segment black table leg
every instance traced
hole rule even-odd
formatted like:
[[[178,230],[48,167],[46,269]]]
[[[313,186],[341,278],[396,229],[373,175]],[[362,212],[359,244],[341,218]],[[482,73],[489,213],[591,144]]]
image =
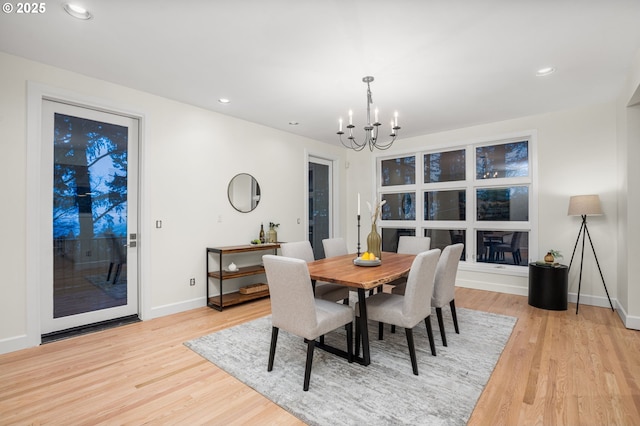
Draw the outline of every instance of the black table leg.
[[[360,333],[362,339],[363,357],[363,365],[370,365],[370,352],[368,330],[368,321],[366,305],[366,297],[365,290],[361,288],[358,288],[358,300],[360,324],[361,328]]]

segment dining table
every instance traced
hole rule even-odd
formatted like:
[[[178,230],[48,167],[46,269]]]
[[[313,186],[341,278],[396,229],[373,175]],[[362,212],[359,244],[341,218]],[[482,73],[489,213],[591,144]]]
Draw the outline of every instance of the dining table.
[[[353,261],[358,257],[355,253],[321,259],[307,263],[310,277],[314,286],[316,281],[328,282],[348,287],[352,290],[357,291],[358,299],[360,334],[362,341],[363,357],[355,356],[354,361],[366,366],[370,364],[370,349],[367,319],[366,298],[368,292],[402,277],[408,276],[415,255],[390,252],[381,252],[379,265],[374,266],[372,262],[368,262],[371,266],[358,266]],[[332,353],[346,357],[346,352],[317,341],[317,346]]]

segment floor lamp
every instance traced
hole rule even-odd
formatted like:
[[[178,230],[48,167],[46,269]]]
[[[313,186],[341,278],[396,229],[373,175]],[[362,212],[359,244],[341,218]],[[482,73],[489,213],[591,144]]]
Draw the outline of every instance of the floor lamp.
[[[569,267],[570,270],[577,247],[582,235],[582,246],[581,261],[579,277],[579,284],[576,307],[576,314],[578,314],[579,303],[583,265],[585,245],[585,235],[588,237],[596,262],[612,311],[614,310],[604,279],[598,260],[593,243],[590,236],[587,224],[587,216],[603,215],[603,213],[598,195],[580,195],[576,196],[571,196],[568,211],[568,216],[582,216],[582,222],[574,248]]]

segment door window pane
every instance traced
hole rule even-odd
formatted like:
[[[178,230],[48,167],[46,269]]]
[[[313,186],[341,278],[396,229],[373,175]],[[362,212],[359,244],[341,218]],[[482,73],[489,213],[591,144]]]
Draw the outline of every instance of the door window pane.
[[[460,220],[464,221],[466,218],[466,190],[449,190],[447,191],[430,191],[424,193],[424,220]]]
[[[520,177],[529,175],[528,164],[528,141],[518,142],[479,147],[476,148],[476,179],[487,179],[511,177]]]
[[[424,183],[446,182],[453,181],[463,181],[466,179],[465,168],[465,150],[458,150],[454,151],[434,153],[424,155]]]
[[[127,304],[127,272],[125,247],[127,231],[127,197],[128,127],[62,114],[54,113],[53,214],[54,282],[53,319],[120,306]]]
[[[522,266],[526,266],[528,261],[529,253],[528,245],[529,241],[528,232],[518,231],[504,231],[478,230],[476,234],[477,247],[476,262],[507,264]]]
[[[381,180],[382,186],[404,185],[411,184],[415,184],[415,156],[414,156],[384,160],[381,163]]]
[[[476,193],[477,207],[477,220],[482,221],[528,221],[529,217],[529,205],[528,186],[515,186],[504,188],[478,189]]]
[[[330,238],[330,166],[325,164],[321,164],[310,161],[308,164],[309,169],[308,173],[309,195],[308,201],[309,205],[309,234],[308,238],[312,246],[315,258],[320,259],[325,257],[322,239]]]
[[[415,212],[415,192],[407,192],[405,193],[383,194],[382,200],[386,200],[386,204],[382,208],[381,218],[384,220],[415,220],[416,217]]]

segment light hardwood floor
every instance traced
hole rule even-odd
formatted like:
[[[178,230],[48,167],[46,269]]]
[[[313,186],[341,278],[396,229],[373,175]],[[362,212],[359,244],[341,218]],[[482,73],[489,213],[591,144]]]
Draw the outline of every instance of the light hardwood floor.
[[[183,345],[185,341],[268,314],[270,310],[268,298],[220,312],[204,308],[48,344],[0,356],[0,424],[21,425],[41,424],[82,425],[106,424],[237,425],[297,425],[302,423],[286,411],[192,352]],[[490,380],[480,398],[469,421],[469,425],[640,425],[640,332],[625,329],[617,315],[610,310],[582,305],[578,316],[572,304],[567,311],[547,311],[528,306],[526,297],[459,288],[456,292],[456,306],[515,316],[518,322]]]

